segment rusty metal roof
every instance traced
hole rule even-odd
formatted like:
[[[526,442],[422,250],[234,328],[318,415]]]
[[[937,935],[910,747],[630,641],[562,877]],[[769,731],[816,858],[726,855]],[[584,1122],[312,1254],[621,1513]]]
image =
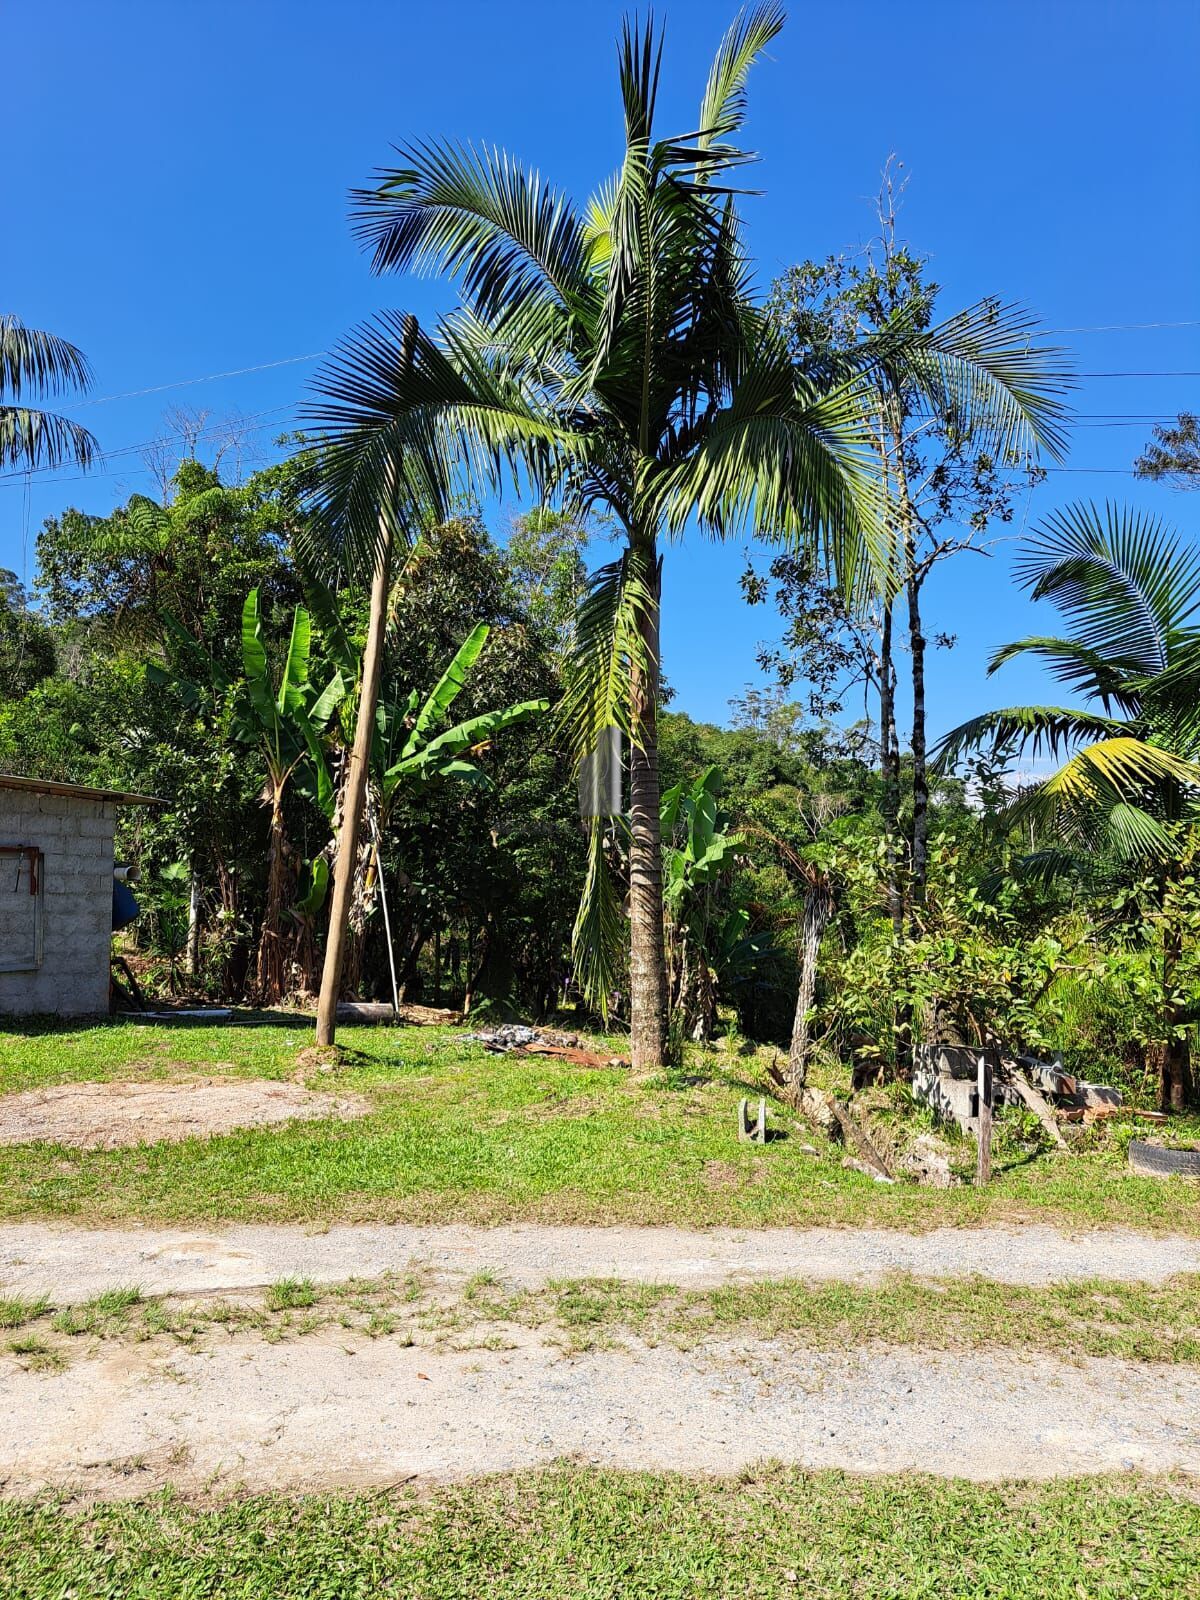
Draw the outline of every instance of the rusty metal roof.
[[[165,801],[155,797],[145,795],[79,785],[44,779],[0,773],[0,790],[52,795],[83,800],[102,801],[132,805],[165,805]]]

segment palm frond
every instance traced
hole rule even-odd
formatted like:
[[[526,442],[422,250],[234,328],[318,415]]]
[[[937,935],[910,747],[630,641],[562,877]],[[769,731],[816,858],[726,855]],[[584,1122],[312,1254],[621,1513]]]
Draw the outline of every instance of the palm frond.
[[[952,423],[953,428],[980,448],[990,449],[1003,460],[1021,459],[1041,451],[1058,461],[1066,454],[1069,411],[1064,398],[1075,382],[1067,350],[1047,345],[1040,337],[1040,323],[1025,307],[984,300],[914,337],[913,365],[926,401]]]
[[[1086,784],[1064,790],[1049,779],[1026,790],[1001,812],[998,822],[1001,827],[1057,840],[1054,849],[1071,849],[1095,861],[1116,858],[1126,862],[1168,860],[1175,846],[1171,831],[1149,809],[1121,797],[1102,779],[1092,776]]]
[[[53,468],[69,462],[86,469],[99,457],[99,444],[88,430],[73,420],[54,413],[22,407],[0,405],[0,467]]]
[[[407,542],[424,520],[444,520],[459,481],[474,489],[482,480],[498,487],[506,467],[513,473],[544,474],[554,453],[575,442],[506,363],[489,361],[487,351],[452,325],[443,325],[436,340],[421,330],[408,348],[408,318],[387,311],[361,326],[337,351],[315,379],[315,397],[304,409],[305,424],[320,435],[320,470],[312,507],[325,542],[364,570],[371,570],[378,541],[380,515],[391,514],[395,530]]]
[[[644,623],[653,606],[658,574],[648,571],[638,552],[630,548],[617,560],[593,573],[588,592],[579,608],[568,685],[558,713],[558,730],[577,763],[597,748],[606,729],[618,726],[627,737],[632,737],[630,695],[633,666],[649,669],[644,640]]]
[[[39,395],[59,393],[71,390],[86,390],[92,382],[92,372],[87,359],[77,347],[53,334],[25,326],[18,318],[10,314],[0,315],[0,392],[17,399],[27,390]]]
[[[1084,697],[1102,700],[1107,714],[1110,704],[1114,704],[1126,715],[1136,715],[1142,699],[1136,688],[1112,661],[1098,651],[1071,639],[1048,636],[1030,636],[1001,646],[989,660],[987,670],[990,675],[1006,663],[1026,653],[1041,658],[1056,679]]]
[[[381,171],[372,187],[354,191],[351,218],[356,236],[373,252],[372,267],[378,273],[413,269],[458,278],[469,302],[487,319],[549,295],[566,308],[582,307],[591,295],[583,227],[567,199],[502,151],[419,141],[400,150],[406,165]]]
[[[995,750],[1027,750],[1035,759],[1045,753],[1056,758],[1071,745],[1089,739],[1119,738],[1128,734],[1128,724],[1078,709],[1049,706],[1029,706],[997,709],[969,719],[942,737],[931,753],[931,764],[939,773],[949,771],[966,751],[990,745]]]
[[[1038,599],[1049,598],[1072,624],[1079,643],[1109,659],[1118,671],[1148,675],[1160,673],[1169,665],[1175,643],[1200,609],[1200,553],[1185,551],[1176,535],[1156,518],[1109,503],[1101,510],[1093,504],[1077,503],[1049,515],[1031,537],[1015,564],[1016,577]]]
[[[786,11],[776,0],[769,0],[738,17],[727,33],[714,60],[700,109],[698,145],[704,150],[727,139],[743,127],[747,107],[746,84],[751,67],[785,25]]]
[[[882,583],[890,575],[880,487],[860,381],[824,393],[797,377],[781,350],[761,345],[754,361],[743,369],[729,405],[709,421],[691,453],[662,475],[654,487],[669,526],[678,531],[694,514],[718,537],[750,528],[758,536],[800,547],[820,539],[847,588],[853,588],[863,560]]]
[[[1042,787],[1048,793],[1068,801],[1093,801],[1106,795],[1122,801],[1134,801],[1143,796],[1148,788],[1165,780],[1189,789],[1200,785],[1200,768],[1169,751],[1127,734],[1119,734],[1087,745],[1074,753],[1058,772],[1046,779]]]
[[[577,982],[588,1005],[607,1020],[611,997],[621,970],[621,955],[625,934],[625,919],[621,897],[613,880],[604,849],[605,819],[592,818],[589,835],[587,869],[572,936],[572,955]]]

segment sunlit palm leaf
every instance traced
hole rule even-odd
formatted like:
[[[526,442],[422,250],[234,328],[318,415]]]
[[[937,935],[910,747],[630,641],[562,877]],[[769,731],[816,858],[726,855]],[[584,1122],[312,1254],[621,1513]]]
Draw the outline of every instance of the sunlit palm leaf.
[[[644,624],[653,602],[656,576],[646,571],[637,552],[627,551],[621,559],[598,570],[592,577],[588,593],[579,609],[567,691],[561,704],[558,721],[560,733],[577,762],[596,749],[607,728],[616,726],[631,737],[630,694],[631,668],[637,664],[644,672],[649,666],[644,641]]]
[[[1149,515],[1108,504],[1102,509],[1081,502],[1050,514],[1036,531],[1015,564],[1018,580],[1031,590],[1035,599],[1049,598],[1073,624],[1078,642],[1104,656],[1121,673],[1151,675],[1165,670],[1182,633],[1200,612],[1200,554],[1184,549],[1175,533]]]
[[[621,955],[626,932],[623,905],[607,861],[604,847],[605,827],[603,819],[593,818],[590,827],[587,870],[572,937],[572,949],[576,978],[587,1004],[606,1018],[612,994],[621,971]]]
[[[373,187],[355,191],[352,218],[358,238],[372,250],[374,270],[381,273],[411,268],[458,278],[468,299],[486,318],[548,294],[567,307],[582,305],[591,295],[582,225],[567,200],[500,150],[477,150],[453,144],[414,143],[400,151],[407,165],[382,171]]]
[[[787,14],[780,3],[760,4],[740,16],[729,30],[714,61],[700,110],[698,142],[703,149],[720,143],[741,129],[747,110],[746,83],[751,67],[784,26]]]
[[[53,334],[25,326],[18,318],[10,314],[0,315],[0,390],[15,399],[27,391],[40,395],[87,389],[93,380],[88,360],[77,347]]]

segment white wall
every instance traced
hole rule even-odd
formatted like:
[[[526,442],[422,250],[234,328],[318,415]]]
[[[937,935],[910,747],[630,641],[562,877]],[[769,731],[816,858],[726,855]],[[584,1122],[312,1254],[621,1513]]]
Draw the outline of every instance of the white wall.
[[[33,845],[43,852],[44,933],[42,965],[36,971],[0,972],[0,1014],[100,1015],[108,1012],[115,807],[109,802],[0,789],[0,845]],[[0,916],[5,915],[5,885],[0,885]],[[0,857],[0,863],[14,863],[14,857]]]

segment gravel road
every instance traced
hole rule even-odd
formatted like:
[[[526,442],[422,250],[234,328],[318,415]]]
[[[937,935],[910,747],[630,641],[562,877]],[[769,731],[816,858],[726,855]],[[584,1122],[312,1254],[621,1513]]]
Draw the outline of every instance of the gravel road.
[[[554,1278],[610,1277],[699,1288],[739,1279],[791,1278],[869,1282],[895,1270],[934,1278],[975,1274],[1007,1283],[1042,1285],[1097,1277],[1154,1283],[1183,1272],[1200,1273],[1200,1239],[1146,1236],[1126,1229],[1066,1234],[1048,1227],[942,1229],[918,1235],[880,1229],[784,1229],[691,1231],[675,1228],[614,1227],[345,1225],[318,1232],[282,1225],[234,1226],[208,1231],[137,1229],[76,1229],[53,1225],[26,1224],[0,1227],[0,1290],[46,1294],[60,1304],[87,1299],[107,1286],[137,1284],[146,1293],[183,1293],[261,1286],[289,1276],[334,1281],[404,1269],[416,1261],[449,1274],[493,1270],[516,1287],[536,1287]]]
[[[30,1374],[0,1357],[0,1490],[20,1495],[50,1484],[102,1496],[140,1495],[168,1481],[184,1490],[241,1484],[256,1489],[374,1486],[534,1467],[562,1458],[625,1468],[726,1474],[761,1460],[871,1472],[912,1470],[977,1479],[1079,1475],[1125,1469],[1200,1474],[1200,1369],[1093,1360],[1069,1366],[1013,1354],[932,1355],[909,1349],[816,1354],[749,1340],[692,1351],[632,1346],[567,1357],[530,1336],[516,1349],[443,1353],[380,1340],[310,1337],[282,1345],[242,1339],[202,1353],[180,1349],[159,1360],[137,1346],[74,1362],[64,1373]]]

